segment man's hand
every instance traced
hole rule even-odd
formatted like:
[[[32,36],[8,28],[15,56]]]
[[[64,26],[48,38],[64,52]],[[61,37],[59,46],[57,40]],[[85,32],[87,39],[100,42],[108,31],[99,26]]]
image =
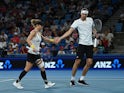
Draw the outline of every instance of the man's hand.
[[[55,37],[54,39],[54,43],[57,44],[62,40],[58,37]]]

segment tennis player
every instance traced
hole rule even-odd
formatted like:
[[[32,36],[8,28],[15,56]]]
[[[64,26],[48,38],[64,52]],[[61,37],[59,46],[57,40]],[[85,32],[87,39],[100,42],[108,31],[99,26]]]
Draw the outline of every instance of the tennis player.
[[[70,84],[72,86],[76,85],[75,84],[75,77],[77,69],[81,61],[83,60],[84,54],[86,54],[86,63],[83,69],[82,74],[79,79],[78,82],[81,85],[88,85],[85,81],[85,77],[89,69],[93,62],[93,42],[92,37],[94,33],[96,36],[96,31],[94,27],[94,23],[92,18],[91,17],[87,17],[89,12],[88,9],[84,8],[82,8],[81,11],[81,17],[73,22],[70,28],[65,34],[60,37],[56,37],[55,40],[56,43],[58,43],[63,39],[70,35],[71,35],[72,32],[76,30],[78,31],[79,35],[79,45],[77,51],[76,57],[72,70],[72,74]]]
[[[51,42],[51,40],[47,38],[42,36],[41,30],[43,30],[43,25],[41,21],[42,20],[37,19],[33,19],[32,18],[31,23],[34,28],[30,33],[27,39],[27,42],[30,47],[29,48],[27,55],[27,59],[26,64],[24,69],[20,74],[17,80],[14,82],[13,83],[14,86],[19,89],[23,89],[23,87],[20,82],[21,80],[33,66],[35,64],[38,66],[41,72],[41,75],[43,79],[45,84],[45,88],[49,88],[55,85],[55,83],[53,83],[47,80],[46,71],[45,73],[44,63],[40,55],[40,51],[39,53],[40,48],[40,44],[42,39],[43,39],[48,42]]]

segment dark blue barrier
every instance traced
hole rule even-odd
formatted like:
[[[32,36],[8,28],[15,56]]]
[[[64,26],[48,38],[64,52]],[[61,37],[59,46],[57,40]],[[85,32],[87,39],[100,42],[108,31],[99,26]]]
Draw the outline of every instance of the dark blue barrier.
[[[94,55],[94,61],[92,66],[91,69],[123,69],[124,67],[124,55],[121,55],[117,54],[119,55],[111,54],[112,55],[108,54],[105,54],[101,55]],[[60,56],[52,57],[44,56],[43,58],[45,62],[45,68],[48,69],[68,69],[72,68],[75,58],[75,55],[58,55]],[[26,60],[26,55],[9,55],[9,56],[2,58],[0,58],[0,70],[9,70],[20,69],[24,68]],[[82,61],[79,68],[82,68],[85,64],[85,58],[86,60],[85,56],[83,62]],[[37,69],[35,65],[34,68],[35,69]]]

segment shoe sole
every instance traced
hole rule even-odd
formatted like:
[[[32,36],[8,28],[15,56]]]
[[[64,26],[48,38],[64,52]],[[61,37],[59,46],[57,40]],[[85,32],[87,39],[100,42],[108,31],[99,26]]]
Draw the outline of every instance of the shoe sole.
[[[18,88],[13,82],[13,86],[17,88],[18,89],[24,89],[22,88]]]
[[[55,82],[53,85],[45,88],[46,89],[50,88],[54,86],[55,86]]]
[[[70,84],[71,87],[76,86],[70,83]]]
[[[75,82],[74,81],[74,86],[70,80],[70,85],[71,87],[75,86]]]
[[[78,82],[77,81],[78,85],[84,86],[88,86],[90,85],[86,85]]]

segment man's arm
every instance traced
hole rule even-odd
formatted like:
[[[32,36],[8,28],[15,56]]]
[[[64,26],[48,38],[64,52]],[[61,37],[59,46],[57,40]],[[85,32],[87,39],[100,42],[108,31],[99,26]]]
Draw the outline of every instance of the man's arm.
[[[60,41],[65,38],[69,36],[70,34],[71,36],[71,34],[75,29],[71,27],[71,28],[60,37]]]
[[[72,34],[72,33],[75,29],[71,27],[71,28],[60,37],[55,37],[54,39],[54,43],[57,44],[63,39],[67,37]]]

